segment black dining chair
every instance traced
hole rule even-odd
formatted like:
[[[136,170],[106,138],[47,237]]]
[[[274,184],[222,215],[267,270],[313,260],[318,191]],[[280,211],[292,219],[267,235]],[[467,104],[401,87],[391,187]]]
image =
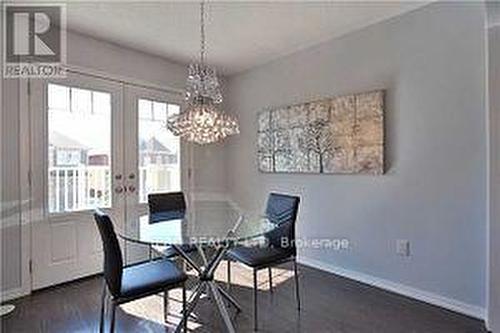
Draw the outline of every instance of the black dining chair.
[[[300,305],[299,284],[296,258],[295,235],[295,227],[300,199],[299,197],[276,193],[271,193],[268,198],[266,210],[266,215],[270,222],[278,225],[275,229],[265,235],[266,241],[266,246],[256,246],[250,247],[242,246],[238,246],[228,251],[227,272],[229,287],[231,284],[230,278],[231,274],[231,261],[239,262],[253,268],[254,300],[254,329],[258,330],[257,295],[258,291],[257,278],[257,272],[262,269],[268,268],[270,292],[272,293],[272,267],[291,261],[293,260],[296,297],[298,310],[300,311]]]
[[[183,192],[168,192],[166,193],[156,193],[148,195],[148,203],[150,223],[160,222],[160,221],[181,219],[184,218],[186,211],[186,204],[185,197]],[[152,248],[163,257],[170,258],[176,257],[178,255],[174,248],[170,247],[171,246],[165,247],[156,246]],[[185,244],[180,247],[186,253],[197,250],[194,246],[189,244]]]
[[[156,193],[148,195],[148,205],[150,217],[150,222],[152,223],[160,221],[183,218],[185,216],[186,208],[186,204],[184,194],[183,192],[169,192],[165,193]]]
[[[104,279],[101,303],[100,320],[99,332],[104,333],[106,300],[108,299],[111,304],[111,317],[110,332],[114,332],[116,306],[125,303],[158,293],[167,291],[174,288],[182,288],[183,314],[186,310],[186,295],[185,282],[188,276],[176,267],[176,265],[167,259],[151,261],[144,263],[135,264],[127,267],[123,265],[123,260],[118,240],[110,217],[106,214],[99,210],[95,210],[94,217],[102,240],[104,252]],[[182,329],[187,333],[186,320]],[[163,310],[167,311],[166,306]]]

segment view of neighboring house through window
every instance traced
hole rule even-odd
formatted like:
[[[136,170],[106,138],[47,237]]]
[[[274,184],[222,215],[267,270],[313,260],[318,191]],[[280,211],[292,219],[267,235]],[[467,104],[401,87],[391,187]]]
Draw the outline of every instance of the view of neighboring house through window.
[[[179,112],[179,106],[174,104],[170,104],[143,99],[138,99],[139,135],[138,139],[139,159],[139,201],[142,203],[147,202],[147,195],[150,193],[159,192],[180,191],[180,140],[167,130],[166,123],[168,117]]]
[[[111,95],[107,93],[53,84],[48,84],[48,93],[48,207],[50,213],[73,211],[111,206]]]

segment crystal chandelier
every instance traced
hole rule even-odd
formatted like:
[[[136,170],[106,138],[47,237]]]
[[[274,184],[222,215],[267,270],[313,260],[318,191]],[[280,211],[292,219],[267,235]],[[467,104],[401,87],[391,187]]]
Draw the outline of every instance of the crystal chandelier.
[[[186,105],[183,111],[177,115],[169,117],[167,121],[167,127],[173,134],[182,138],[188,141],[200,144],[207,144],[217,142],[222,140],[228,136],[239,133],[239,127],[236,119],[219,109],[219,104],[223,101],[220,87],[215,69],[205,64],[205,55],[206,51],[205,42],[205,23],[204,19],[205,13],[203,0],[200,5],[200,31],[201,37],[200,62],[190,64],[188,71],[188,75],[185,94]]]

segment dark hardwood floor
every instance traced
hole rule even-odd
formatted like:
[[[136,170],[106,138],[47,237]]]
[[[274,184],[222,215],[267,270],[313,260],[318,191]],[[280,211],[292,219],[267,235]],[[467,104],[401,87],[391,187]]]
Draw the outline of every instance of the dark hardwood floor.
[[[296,309],[291,266],[284,266],[274,270],[273,281],[276,287],[272,295],[268,289],[267,271],[263,270],[260,274],[259,314],[260,332],[427,332],[452,333],[462,332],[473,333],[486,331],[481,321],[324,272],[306,267],[300,267],[302,307],[300,314]],[[35,292],[31,295],[15,301],[16,310],[2,319],[1,327],[3,332],[98,332],[99,296],[103,280],[99,277],[93,277]],[[170,311],[167,325],[163,321],[163,303],[161,295],[157,295],[124,305],[118,310],[116,332],[171,332],[179,320],[180,298],[180,291],[172,291],[170,295]],[[252,332],[252,274],[250,270],[233,264],[233,293],[243,306],[245,311],[237,315],[232,312],[237,332]],[[224,332],[221,320],[208,299],[203,299],[189,322],[190,332]],[[218,279],[225,281],[225,267],[218,270]]]

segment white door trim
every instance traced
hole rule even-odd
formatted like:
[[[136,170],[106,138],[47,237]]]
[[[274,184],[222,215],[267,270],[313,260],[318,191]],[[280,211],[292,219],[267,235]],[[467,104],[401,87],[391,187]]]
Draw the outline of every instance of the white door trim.
[[[21,288],[21,293],[25,295],[30,293],[32,289],[31,239],[31,183],[30,160],[31,152],[30,148],[31,138],[31,131],[30,126],[31,122],[30,95],[31,82],[27,79],[21,79],[19,87],[19,109],[19,127],[20,135],[19,140],[20,144],[19,161],[20,168],[19,173],[20,183],[20,197],[21,243],[21,279],[22,283]],[[25,206],[28,211],[26,213]],[[24,95],[28,98],[23,98]]]
[[[21,246],[20,263],[21,285],[16,288],[2,291],[0,297],[1,301],[7,301],[30,294],[31,290],[31,276],[30,271],[31,249],[31,234],[30,211],[30,198],[29,173],[29,157],[30,153],[29,146],[30,139],[29,132],[29,104],[28,87],[29,83],[28,79],[18,79],[18,92],[19,104],[18,114],[19,128],[18,138],[19,140],[19,195],[17,205],[19,206],[20,237]]]
[[[28,79],[19,79],[19,96],[20,104],[19,108],[20,126],[20,131],[19,135],[20,141],[20,201],[22,254],[21,254],[22,284],[20,288],[2,293],[2,300],[10,300],[30,294],[33,290],[31,269],[30,269],[32,258],[32,233],[33,217],[31,214],[31,200],[32,198],[30,172],[31,174],[31,127],[30,102],[31,98],[30,93],[30,83]],[[67,65],[66,68],[71,72],[121,83],[124,85],[154,89],[172,94],[178,101],[182,101],[182,89],[175,88],[157,84],[147,81],[134,78],[111,74],[107,72],[79,66]],[[193,150],[191,146],[187,151],[188,161],[189,159],[187,188],[192,189],[192,182],[194,178],[193,157]]]
[[[170,94],[175,95],[182,99],[183,98],[184,90],[182,89],[172,87],[158,84],[130,77],[107,73],[107,72],[71,65],[65,65],[66,70],[70,73],[85,75],[102,79],[112,81],[126,85],[133,86],[140,88],[144,88],[156,90]]]

